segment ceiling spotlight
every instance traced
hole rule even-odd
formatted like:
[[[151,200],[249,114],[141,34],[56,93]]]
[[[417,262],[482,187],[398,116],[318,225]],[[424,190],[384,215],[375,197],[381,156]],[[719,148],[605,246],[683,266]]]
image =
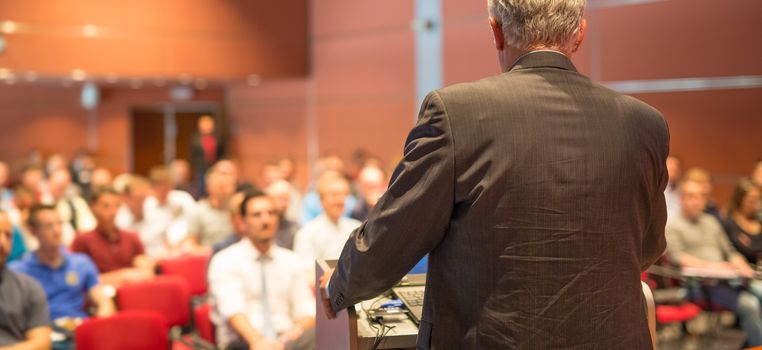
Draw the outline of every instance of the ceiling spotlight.
[[[98,27],[94,25],[90,24],[88,24],[83,27],[83,34],[87,37],[91,38],[97,36],[99,31]]]
[[[86,77],[86,73],[84,70],[80,69],[74,69],[71,73],[71,79],[74,81],[84,81]]]
[[[17,25],[15,22],[11,21],[4,21],[0,26],[0,31],[7,34],[11,34],[17,31]]]

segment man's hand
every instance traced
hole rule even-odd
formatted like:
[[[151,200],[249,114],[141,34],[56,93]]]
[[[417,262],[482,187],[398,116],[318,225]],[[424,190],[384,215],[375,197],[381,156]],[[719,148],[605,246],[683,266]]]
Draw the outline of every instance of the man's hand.
[[[297,324],[292,328],[288,331],[282,334],[279,338],[280,342],[284,344],[286,344],[295,340],[299,338],[304,332],[304,327],[301,327],[303,326]]]
[[[332,274],[334,270],[330,269],[323,274],[320,279],[320,284],[319,289],[320,299],[323,304],[326,315],[328,319],[336,319],[336,314],[333,310],[329,296],[326,287],[331,278]]]

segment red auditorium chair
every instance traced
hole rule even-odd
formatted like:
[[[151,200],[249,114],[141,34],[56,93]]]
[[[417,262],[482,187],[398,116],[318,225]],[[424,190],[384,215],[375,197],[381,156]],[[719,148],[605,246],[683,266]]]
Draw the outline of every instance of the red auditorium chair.
[[[128,350],[145,349],[158,350],[169,349],[170,343],[168,335],[168,326],[165,318],[160,314],[154,311],[128,311],[104,318],[92,318],[87,320],[75,330],[75,342],[77,350]]]
[[[684,290],[680,286],[680,281],[666,276],[657,276],[661,283],[657,283],[646,271],[641,274],[641,280],[648,284],[654,292],[654,296],[656,304],[655,312],[656,316],[656,320],[659,325],[664,325],[674,323],[681,323],[681,331],[685,332],[685,323],[697,317],[701,313],[702,308],[695,304],[685,300]]]
[[[117,290],[117,303],[120,310],[128,311],[131,310],[146,310],[159,312],[160,314],[164,315],[170,327],[182,327],[189,324],[190,318],[190,294],[188,284],[183,278],[176,276],[162,276],[160,275],[151,280],[125,285],[121,287]]]
[[[215,329],[210,317],[212,309],[210,304],[205,303],[198,306],[194,311],[194,317],[196,329],[200,337],[211,344],[215,344],[216,340]]]
[[[161,274],[178,276],[186,280],[189,285],[191,296],[201,296],[207,294],[208,287],[207,282],[207,267],[210,256],[208,254],[202,255],[188,254],[173,258],[159,261],[159,267]]]

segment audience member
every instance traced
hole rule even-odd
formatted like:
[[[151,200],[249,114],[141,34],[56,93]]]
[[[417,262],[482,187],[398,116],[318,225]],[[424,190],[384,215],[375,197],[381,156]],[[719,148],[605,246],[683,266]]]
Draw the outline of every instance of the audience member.
[[[90,182],[85,190],[83,187],[83,197],[89,202],[91,202],[93,193],[98,189],[102,187],[108,187],[112,186],[113,182],[113,178],[112,174],[108,169],[101,167],[96,167],[92,172]]]
[[[321,199],[314,186],[310,186],[311,190],[305,194],[302,203],[302,211],[300,223],[303,225],[317,217],[324,212],[321,203]],[[320,157],[317,162],[315,169],[315,179],[320,179],[324,173],[332,172],[345,176],[344,169],[344,161],[337,155],[329,153]],[[343,215],[348,218],[356,203],[356,198],[349,194],[346,198]]]
[[[60,170],[64,170],[68,172],[68,162],[66,158],[62,154],[58,153],[53,153],[55,154],[50,155],[47,160],[45,164],[45,168],[44,170],[45,174],[48,179],[52,176],[53,173]]]
[[[217,341],[223,349],[314,349],[315,299],[304,271],[304,261],[293,253],[273,244],[273,239],[278,223],[278,215],[272,200],[261,193],[250,193],[244,198],[240,210],[245,222],[245,238],[215,255],[209,267],[209,281],[211,298],[216,311],[214,319],[217,327]]]
[[[203,248],[209,249],[215,244],[220,242],[226,238],[233,230],[228,205],[230,198],[234,192],[235,180],[230,174],[221,172],[214,168],[210,168],[207,177],[206,184],[208,193],[208,197],[198,202],[195,210],[188,223],[188,236],[186,240],[189,244],[190,250],[199,250]]]
[[[725,223],[725,229],[731,241],[736,249],[743,254],[749,263],[756,264],[762,257],[762,223],[757,215],[762,205],[761,189],[748,179],[743,179],[737,184],[729,201]]]
[[[272,189],[273,184],[278,183],[277,187],[278,197],[276,200],[281,211],[285,210],[285,217],[289,220],[295,222],[299,222],[302,211],[302,195],[296,185],[292,182],[294,168],[293,161],[289,158],[285,157],[280,159],[268,162],[262,169],[262,180],[263,188],[268,189]],[[288,185],[286,194],[282,191],[286,189],[283,185],[284,183]],[[287,203],[282,203],[284,198]]]
[[[667,253],[671,261],[683,267],[706,268],[738,274],[744,278],[752,278],[755,274],[742,255],[733,248],[716,218],[704,212],[707,202],[707,194],[704,184],[698,181],[684,179],[680,185],[681,214],[669,216],[665,230],[667,242]],[[752,293],[752,290],[734,286],[726,282],[705,285],[701,288],[691,288],[690,293],[693,299],[706,300],[707,295],[712,302],[735,312],[739,317],[741,326],[748,336],[748,345],[757,346],[762,345],[762,311],[759,297]]]
[[[20,180],[21,184],[27,188],[33,191],[36,202],[50,202],[52,199],[48,191],[42,168],[36,165],[27,165],[22,169]]]
[[[153,215],[156,213],[148,209],[146,204],[147,200],[151,194],[151,186],[148,180],[141,176],[135,175],[131,175],[124,189],[122,199],[122,204],[117,212],[116,219],[116,225],[118,229],[130,232],[137,233],[142,243],[145,250],[145,255],[151,258],[162,258],[168,251],[165,233]]]
[[[334,259],[338,258],[351,232],[361,224],[358,220],[342,217],[346,198],[349,194],[349,183],[341,174],[334,172],[325,172],[318,181],[317,188],[324,213],[308,223],[297,232],[294,242],[294,251],[310,261],[323,258]]]
[[[723,220],[720,212],[713,197],[713,181],[710,173],[703,169],[696,167],[692,167],[686,171],[681,180],[682,181],[693,181],[699,183],[703,189],[707,199],[707,202],[705,206],[704,212],[713,216],[720,222]]]
[[[200,199],[200,193],[191,182],[191,173],[190,166],[187,160],[181,159],[176,159],[171,162],[169,167],[173,183],[175,184],[173,189],[187,192],[196,200]]]
[[[231,218],[231,224],[233,228],[232,232],[228,237],[212,246],[212,256],[213,256],[220,251],[238,242],[245,234],[245,225],[240,209],[242,203],[246,195],[246,192],[237,192],[229,199],[229,210]]]
[[[12,228],[12,242],[10,252],[6,260],[8,262],[12,262],[17,260],[21,258],[28,250],[23,238],[22,234],[18,227],[14,225]]]
[[[0,210],[7,211],[11,209],[13,205],[13,191],[8,187],[9,183],[10,175],[8,165],[4,162],[0,161]]]
[[[251,183],[243,179],[239,175],[238,166],[234,160],[230,159],[221,159],[213,166],[216,171],[224,175],[232,178],[235,185],[235,192],[243,191],[247,191],[254,190],[255,186]]]
[[[49,178],[49,189],[52,197],[52,201],[47,203],[53,204],[57,209],[63,222],[63,241],[65,246],[69,246],[78,232],[91,230],[95,228],[95,220],[86,201],[72,190],[71,176],[67,168],[53,170]]]
[[[153,191],[153,195],[146,199],[145,209],[150,217],[152,224],[157,226],[157,230],[161,233],[164,238],[170,252],[174,251],[185,238],[188,230],[188,222],[195,209],[196,202],[190,194],[184,191],[176,189],[169,169],[164,166],[154,166],[149,173],[149,178]]]
[[[6,267],[6,260],[12,244],[12,225],[6,214],[0,211],[0,349],[19,349],[40,350],[51,349],[51,329],[49,319],[49,313],[44,292],[37,282],[31,278],[14,272]]]
[[[15,228],[21,232],[25,246],[29,250],[36,250],[38,246],[37,239],[31,233],[27,225],[30,208],[35,204],[35,200],[33,191],[22,185],[17,185],[14,189],[14,204],[12,209],[7,213]]]
[[[24,256],[22,260],[10,264],[10,268],[17,272],[25,274],[35,279],[44,289],[50,310],[50,319],[55,320],[61,318],[85,318],[89,316],[85,309],[87,298],[91,301],[96,309],[95,315],[101,317],[109,316],[115,312],[115,307],[111,298],[107,296],[99,282],[98,270],[89,257],[84,254],[68,252],[62,245],[62,221],[55,207],[44,205],[37,205],[31,209],[29,220],[29,226],[39,241],[39,249]]]
[[[198,133],[193,136],[191,147],[191,164],[196,181],[196,188],[201,194],[205,194],[206,187],[204,181],[204,176],[210,167],[226,155],[225,148],[225,141],[217,131],[214,118],[210,116],[203,116],[198,119]]]
[[[87,254],[99,269],[101,281],[106,284],[118,287],[125,282],[143,280],[152,278],[154,271],[154,262],[145,256],[144,248],[137,234],[120,230],[116,225],[115,220],[116,214],[121,204],[121,196],[112,188],[106,187],[98,190],[93,196],[92,210],[95,215],[97,222],[95,230],[78,235],[71,246],[72,251]]]
[[[95,161],[91,154],[86,150],[83,149],[78,151],[74,156],[69,166],[69,170],[72,175],[72,180],[80,190],[80,195],[88,201],[91,196],[93,187],[91,186],[92,182],[93,173],[96,167]]]
[[[273,200],[279,215],[279,222],[278,229],[275,236],[275,244],[286,249],[293,249],[294,236],[299,229],[299,224],[293,217],[289,217],[289,213],[298,217],[298,213],[291,210],[291,202],[293,191],[293,187],[287,180],[277,180],[272,183],[266,188],[266,192]]]
[[[383,171],[376,166],[364,166],[359,173],[356,181],[358,189],[358,199],[356,204],[351,213],[351,218],[361,221],[366,220],[370,211],[376,204],[385,191],[388,185],[386,177]]]
[[[679,188],[679,181],[682,175],[682,162],[680,158],[674,155],[669,155],[666,160],[666,166],[668,174],[668,183],[664,192],[668,215],[678,215],[680,211]]]

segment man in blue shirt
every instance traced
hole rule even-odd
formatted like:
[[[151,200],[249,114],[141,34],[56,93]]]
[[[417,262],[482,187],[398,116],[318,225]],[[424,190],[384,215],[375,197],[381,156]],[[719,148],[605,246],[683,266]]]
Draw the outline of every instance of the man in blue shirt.
[[[62,245],[62,221],[55,207],[44,205],[36,205],[30,210],[29,221],[30,232],[39,240],[39,249],[25,255],[21,259],[10,264],[12,270],[31,276],[42,285],[46,295],[50,309],[50,316],[51,320],[67,317],[76,318],[84,318],[89,316],[84,307],[88,296],[98,311],[94,314],[101,317],[113,314],[115,309],[113,302],[106,294],[103,287],[99,286],[99,274],[97,268],[87,255],[67,252]]]

